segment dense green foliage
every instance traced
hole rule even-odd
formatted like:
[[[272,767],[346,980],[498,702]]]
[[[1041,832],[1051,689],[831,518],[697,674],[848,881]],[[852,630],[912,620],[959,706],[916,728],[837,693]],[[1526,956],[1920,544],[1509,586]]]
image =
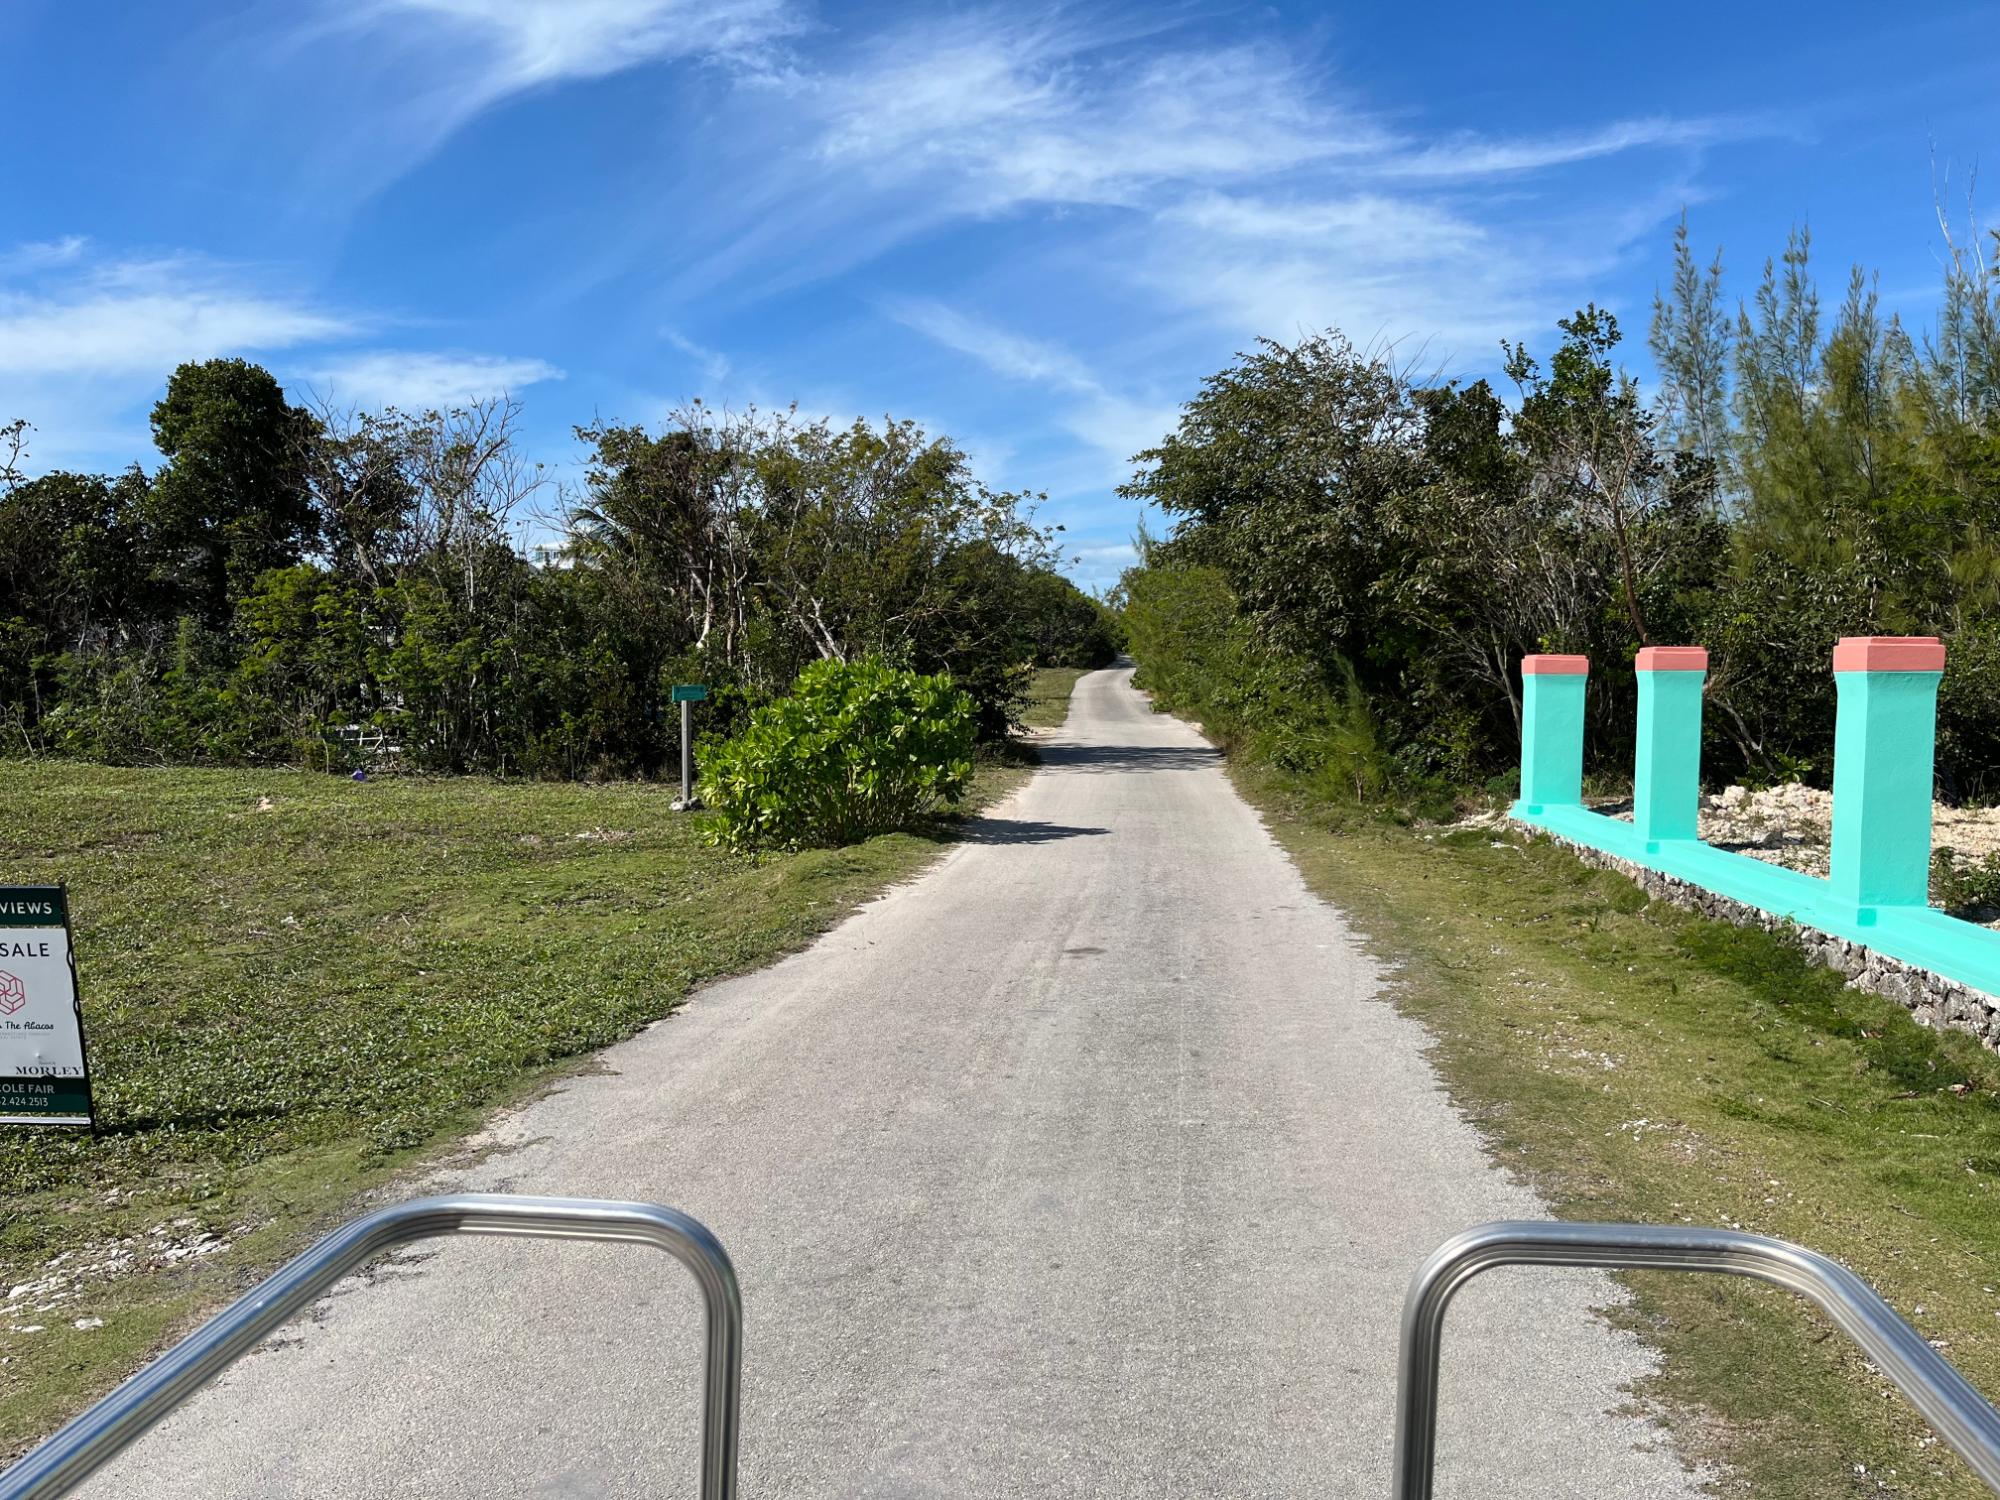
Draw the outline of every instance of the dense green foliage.
[[[675,680],[712,684],[706,731],[724,736],[813,662],[874,655],[921,672],[948,672],[974,699],[982,735],[998,739],[1016,722],[1034,665],[1102,665],[1117,649],[1108,613],[1056,571],[1056,534],[1032,520],[1037,497],[988,490],[956,447],[903,421],[838,429],[781,415],[722,416],[696,404],[660,433],[602,424],[578,431],[590,459],[583,493],[551,506],[544,472],[521,453],[510,402],[421,414],[313,412],[292,404],[268,372],[235,359],[181,366],[152,415],[163,467],[111,476],[24,473],[22,423],[0,434],[0,743],[8,754],[53,754],[120,762],[296,763],[337,769],[391,759],[424,770],[562,777],[656,772],[674,756],[674,723],[664,697]],[[530,558],[517,543],[537,528],[551,539]]]
[[[1209,379],[1124,492],[1160,505],[1174,524],[1121,585],[1127,625],[1147,681],[1225,736],[1253,735],[1269,757],[1364,797],[1387,785],[1418,801],[1508,773],[1518,749],[1519,658],[1535,651],[1583,652],[1592,658],[1590,753],[1606,769],[1628,766],[1635,691],[1630,664],[1641,645],[1691,642],[1711,648],[1707,764],[1714,777],[1827,779],[1831,769],[1833,643],[1844,634],[1940,634],[1949,650],[1940,708],[1938,779],[1947,796],[2000,797],[2000,238],[1987,258],[1952,248],[1937,325],[1920,335],[1882,314],[1870,280],[1857,271],[1836,314],[1823,316],[1801,233],[1733,321],[1720,311],[1720,267],[1699,268],[1681,226],[1672,287],[1656,304],[1651,343],[1662,386],[1652,400],[1617,366],[1618,322],[1594,305],[1565,320],[1546,366],[1523,345],[1505,349],[1508,401],[1483,382],[1424,386],[1332,332],[1258,347]]]
[[[803,669],[791,693],[755,710],[746,729],[709,753],[701,794],[714,811],[716,838],[734,848],[835,846],[907,827],[962,798],[971,778],[976,725],[975,702],[945,674],[923,675],[870,658],[857,662],[819,661]]]
[[[1393,766],[1370,700],[1351,670],[1326,673],[1302,653],[1270,645],[1240,608],[1220,568],[1153,564],[1131,572],[1126,581],[1125,615],[1132,648],[1158,705],[1196,718],[1213,738],[1278,767],[1335,800],[1373,802],[1389,791]]]

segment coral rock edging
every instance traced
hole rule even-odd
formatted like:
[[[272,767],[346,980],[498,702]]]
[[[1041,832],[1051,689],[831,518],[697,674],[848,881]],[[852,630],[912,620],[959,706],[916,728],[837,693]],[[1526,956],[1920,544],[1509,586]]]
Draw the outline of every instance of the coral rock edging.
[[[1829,933],[1785,919],[1641,865],[1605,853],[1522,820],[1512,819],[1516,826],[1537,837],[1549,838],[1588,865],[1625,875],[1649,895],[1706,917],[1790,937],[1798,944],[1809,961],[1840,973],[1849,985],[1892,1000],[1908,1009],[1922,1026],[1960,1030],[1975,1037],[1990,1050],[2000,1051],[2000,998]]]

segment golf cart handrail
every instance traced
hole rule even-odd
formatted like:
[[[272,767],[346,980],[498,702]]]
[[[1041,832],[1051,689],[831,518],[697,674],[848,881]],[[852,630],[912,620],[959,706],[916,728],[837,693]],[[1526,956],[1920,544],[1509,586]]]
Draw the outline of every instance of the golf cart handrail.
[[[1990,1489],[2000,1495],[2000,1414],[1968,1381],[1856,1274],[1823,1255],[1783,1240],[1737,1231],[1679,1226],[1503,1221],[1468,1229],[1439,1246],[1413,1278],[1402,1316],[1392,1500],[1431,1500],[1435,1465],[1440,1345],[1445,1311],[1458,1288],[1484,1271],[1506,1266],[1560,1266],[1623,1270],[1656,1269],[1716,1272],[1744,1276],[1791,1290],[1812,1302],[1901,1390],[1914,1408]]]
[[[473,1234],[647,1243],[675,1257],[694,1275],[704,1301],[706,1327],[700,1496],[705,1500],[735,1500],[742,1335],[741,1299],[733,1266],[720,1243],[701,1222],[670,1208],[642,1203],[464,1193],[414,1200],[353,1220],[326,1237],[35,1448],[0,1477],[0,1500],[49,1500],[70,1490],[348,1273],[397,1246],[444,1235]]]

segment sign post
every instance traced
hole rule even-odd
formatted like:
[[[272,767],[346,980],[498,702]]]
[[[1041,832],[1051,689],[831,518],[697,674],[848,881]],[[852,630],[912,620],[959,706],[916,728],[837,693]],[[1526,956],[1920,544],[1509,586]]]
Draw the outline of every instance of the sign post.
[[[708,692],[706,685],[675,685],[672,689],[672,698],[680,707],[681,797],[673,806],[675,810],[686,811],[694,809],[697,805],[693,794],[692,767],[691,707],[694,702],[705,700]]]
[[[0,1123],[95,1126],[65,888],[60,886],[0,886]]]

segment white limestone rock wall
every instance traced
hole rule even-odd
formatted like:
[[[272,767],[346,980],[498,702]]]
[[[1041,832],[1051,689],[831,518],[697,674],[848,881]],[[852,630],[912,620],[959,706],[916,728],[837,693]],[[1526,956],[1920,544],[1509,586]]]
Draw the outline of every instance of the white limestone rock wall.
[[[2000,998],[1887,956],[1818,929],[1798,925],[1694,885],[1522,824],[1526,832],[1556,841],[1593,867],[1613,870],[1628,877],[1650,895],[1713,919],[1760,928],[1797,941],[1810,962],[1837,970],[1853,986],[1895,1001],[1911,1011],[1920,1024],[1969,1032],[1990,1049],[2000,1051]]]

